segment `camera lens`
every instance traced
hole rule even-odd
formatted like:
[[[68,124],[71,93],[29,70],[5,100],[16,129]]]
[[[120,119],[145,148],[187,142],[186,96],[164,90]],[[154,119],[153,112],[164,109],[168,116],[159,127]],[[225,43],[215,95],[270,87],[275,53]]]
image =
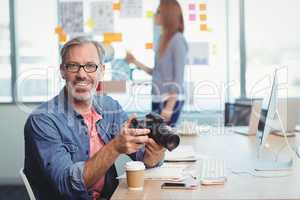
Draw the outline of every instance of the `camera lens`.
[[[179,136],[174,134],[169,134],[164,137],[166,137],[165,140],[166,142],[165,147],[170,151],[171,151],[176,148],[179,144],[180,140]]]

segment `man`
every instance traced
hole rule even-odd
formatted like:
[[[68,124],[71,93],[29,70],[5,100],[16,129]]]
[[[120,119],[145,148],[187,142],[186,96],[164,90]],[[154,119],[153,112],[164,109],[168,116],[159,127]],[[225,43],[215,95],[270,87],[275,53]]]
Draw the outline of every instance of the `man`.
[[[58,96],[43,104],[30,115],[26,123],[24,131],[25,139],[25,162],[24,171],[29,180],[37,199],[45,200],[76,199],[109,199],[117,186],[116,173],[114,162],[120,154],[127,154],[134,160],[143,161],[147,167],[153,167],[159,164],[164,155],[164,148],[147,136],[149,129],[130,129],[130,118],[127,122],[127,116],[120,106],[118,102],[107,96],[95,96],[96,87],[104,72],[104,66],[102,62],[104,55],[103,48],[96,42],[84,37],[77,37],[65,44],[61,51],[61,61],[60,70],[62,77],[67,83]]]

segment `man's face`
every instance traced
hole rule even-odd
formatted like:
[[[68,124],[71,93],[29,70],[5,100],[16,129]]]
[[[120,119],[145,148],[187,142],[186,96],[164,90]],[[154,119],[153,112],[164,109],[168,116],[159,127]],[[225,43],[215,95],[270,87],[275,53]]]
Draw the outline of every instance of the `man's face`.
[[[81,67],[78,72],[72,72],[68,71],[64,65],[61,66],[61,73],[66,82],[67,89],[69,94],[74,100],[81,101],[90,101],[95,92],[98,82],[100,78],[101,73],[103,73],[96,47],[90,43],[78,45],[71,47],[67,53],[63,64],[67,65],[70,64],[78,64],[82,65],[91,64],[97,64],[98,66],[97,71],[89,73],[87,72]]]

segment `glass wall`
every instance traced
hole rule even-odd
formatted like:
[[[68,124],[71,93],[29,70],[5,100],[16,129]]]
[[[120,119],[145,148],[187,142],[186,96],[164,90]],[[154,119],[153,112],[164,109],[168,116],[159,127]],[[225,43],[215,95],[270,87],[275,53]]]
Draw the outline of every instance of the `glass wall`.
[[[25,0],[27,1],[17,1],[16,10],[16,15],[18,39],[17,43],[19,52],[19,67],[17,70],[17,75],[18,101],[29,102],[44,101],[57,94],[57,93],[60,88],[57,83],[59,80],[59,67],[58,63],[59,59],[58,55],[58,40],[55,33],[55,29],[57,24],[57,1]]]
[[[9,25],[10,27],[9,20],[9,1],[7,0],[3,0],[1,1],[0,2],[0,88],[1,86],[0,93],[0,102],[8,102],[12,101],[11,90],[11,74],[10,53],[10,31]]]
[[[239,23],[238,0],[228,1],[230,0],[192,1],[179,0],[183,12],[185,23],[185,34],[189,47],[189,53],[185,70],[186,100],[184,110],[189,111],[222,110],[225,101],[232,98],[239,97],[240,82],[239,77]],[[17,101],[26,102],[38,102],[45,101],[58,93],[63,83],[60,78],[59,71],[59,46],[58,35],[54,32],[61,23],[64,15],[71,17],[78,14],[76,10],[64,10],[68,0],[50,1],[26,0],[28,1],[16,1],[16,22],[18,58],[18,65],[16,77]],[[150,46],[153,41],[153,14],[156,10],[159,1],[153,1],[143,0],[141,14],[138,18],[123,17],[121,11],[114,10],[112,16],[112,32],[121,33],[122,37],[121,41],[111,43],[115,50],[115,59],[123,59],[128,49],[140,60],[152,68],[154,64],[154,52]],[[151,77],[140,70],[133,69],[131,78],[128,82],[129,87],[126,94],[110,94],[119,101],[126,111],[149,111],[151,104]],[[0,35],[1,44],[0,55],[1,69],[0,82],[4,81],[7,86],[0,90],[0,97],[10,97],[10,85],[11,73],[9,55],[9,29],[8,22],[9,18],[8,11],[8,1],[1,1]],[[83,31],[101,41],[103,40],[103,34],[95,34],[91,27],[99,22],[91,19],[92,14],[99,17],[102,13],[94,13],[92,5],[98,1],[77,1],[84,5],[81,19],[77,18],[73,21],[82,23]],[[112,62],[106,64],[106,71],[105,80],[112,80]],[[71,19],[66,17],[64,26],[69,27]],[[117,4],[111,1],[110,10]],[[73,36],[66,29],[68,39]],[[102,28],[111,24],[103,22]],[[102,17],[97,19],[101,21]]]
[[[184,111],[193,111],[218,110],[222,109],[227,93],[227,79],[228,67],[226,49],[227,42],[226,5],[227,0],[215,0],[199,2],[193,1],[179,0],[183,12],[185,24],[185,34],[189,47],[189,53],[185,70],[186,101]],[[154,61],[154,53],[152,49],[145,49],[145,42],[152,42],[153,38],[153,18],[147,16],[149,11],[155,12],[159,1],[153,1],[143,0],[143,17],[140,19],[129,19],[119,18],[119,14],[115,16],[115,31],[123,33],[124,39],[122,43],[114,43],[116,54],[115,58],[124,58],[126,50],[130,50],[137,58],[148,66],[153,67]],[[114,97],[119,100],[126,110],[133,111],[149,111],[151,106],[151,76],[139,70],[133,70],[132,82],[129,82],[129,92],[123,95],[119,94],[113,94]],[[237,68],[238,62],[234,59],[232,61]],[[234,75],[230,78],[235,79],[237,72],[234,70]],[[233,48],[235,54],[237,50],[236,44]],[[237,31],[234,26],[232,32]],[[233,5],[235,12],[237,7]],[[235,14],[233,20],[237,20]],[[235,38],[234,42],[239,41]],[[235,88],[231,88],[235,92]]]
[[[299,7],[300,9],[300,1],[295,0],[275,1],[245,0],[245,7],[246,42],[247,60],[247,75],[246,79],[247,95],[249,97],[264,97],[266,93],[270,88],[271,83],[270,79],[275,68],[280,68],[279,77],[280,88],[279,93],[280,97],[300,97],[300,72],[299,68],[300,64],[300,42],[299,38],[300,32],[300,28],[298,25],[298,20],[300,17]]]
[[[227,99],[226,100],[230,102],[234,102],[236,98],[239,98],[241,94],[240,93],[241,80],[240,79],[240,14],[239,1],[241,0],[227,0],[227,5],[228,11],[227,9],[228,17],[228,36],[227,34],[228,40],[228,44],[226,52],[228,59],[229,66],[227,69],[228,77],[229,75],[226,90]]]

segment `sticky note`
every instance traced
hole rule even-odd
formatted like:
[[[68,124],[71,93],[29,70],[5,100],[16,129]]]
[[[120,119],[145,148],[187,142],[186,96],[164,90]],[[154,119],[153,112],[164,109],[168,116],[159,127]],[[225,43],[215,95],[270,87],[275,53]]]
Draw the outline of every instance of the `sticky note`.
[[[196,9],[196,5],[194,4],[189,4],[189,10],[195,10]]]
[[[189,17],[190,22],[191,21],[195,21],[196,19],[196,15],[194,14],[190,14]]]
[[[61,26],[57,26],[55,29],[55,33],[60,34],[64,31],[63,30]]]
[[[203,31],[208,31],[208,29],[207,24],[200,24],[200,30]]]
[[[109,41],[103,41],[103,44],[105,45],[109,45],[113,42]]]
[[[146,13],[146,17],[149,18],[153,18],[154,14],[153,11],[147,11]]]
[[[67,34],[63,32],[62,32],[59,34],[58,35],[59,39],[58,37],[60,43],[65,43],[67,40]]]
[[[87,23],[85,23],[88,28],[93,29],[94,28],[96,24],[95,20],[94,20],[91,18],[90,18],[85,22]]]
[[[120,2],[118,3],[113,3],[113,10],[115,10],[116,11],[121,9],[121,3]]]
[[[145,46],[146,49],[153,49],[153,43],[146,43]]]
[[[104,33],[104,42],[109,42],[107,43],[112,42],[121,42],[122,40],[122,34],[120,33]]]
[[[207,5],[204,3],[200,3],[199,6],[199,10],[202,11],[203,11],[207,9]]]
[[[206,21],[207,19],[207,15],[206,14],[203,14],[199,15],[200,22],[201,21]]]

